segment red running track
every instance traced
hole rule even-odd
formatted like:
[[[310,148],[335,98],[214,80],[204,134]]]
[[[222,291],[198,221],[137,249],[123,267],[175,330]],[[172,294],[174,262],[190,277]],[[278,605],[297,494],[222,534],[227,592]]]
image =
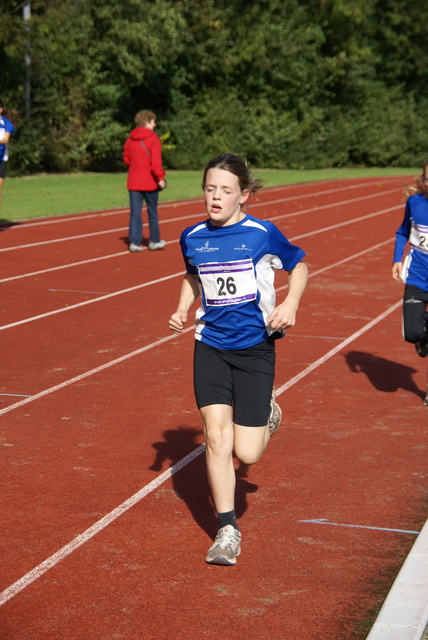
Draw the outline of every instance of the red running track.
[[[423,404],[427,367],[401,338],[401,287],[390,277],[393,237],[404,213],[403,178],[328,181],[265,190],[251,206],[252,214],[274,221],[290,240],[306,249],[310,280],[294,329],[278,345],[277,386],[285,420],[261,462],[249,468],[238,465],[237,507],[243,538],[242,553],[235,568],[207,566],[203,559],[217,529],[206,480],[201,422],[194,403],[191,379],[193,330],[178,338],[168,332],[167,321],[176,304],[183,267],[178,242],[181,229],[204,217],[202,200],[163,204],[160,209],[162,235],[168,243],[164,252],[126,252],[127,210],[119,210],[24,222],[0,232],[2,377],[0,385],[0,440],[3,445],[0,640],[130,640],[209,639],[363,640],[425,518],[427,408]],[[286,276],[277,278],[279,295],[284,295]]]

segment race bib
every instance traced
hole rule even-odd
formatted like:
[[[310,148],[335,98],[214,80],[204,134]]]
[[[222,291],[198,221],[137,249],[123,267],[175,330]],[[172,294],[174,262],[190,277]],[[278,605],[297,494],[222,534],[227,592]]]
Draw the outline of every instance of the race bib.
[[[428,227],[423,225],[416,226],[413,222],[411,230],[409,241],[412,246],[416,249],[420,251],[428,254]]]
[[[241,260],[222,263],[207,263],[199,266],[199,274],[206,300],[207,306],[221,306],[241,303],[255,300],[257,293],[257,287],[253,264],[251,259]]]

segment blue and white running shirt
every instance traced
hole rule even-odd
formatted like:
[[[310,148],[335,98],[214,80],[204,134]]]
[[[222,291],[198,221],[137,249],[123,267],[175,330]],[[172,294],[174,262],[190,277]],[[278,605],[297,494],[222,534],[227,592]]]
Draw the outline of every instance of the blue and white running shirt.
[[[289,242],[274,224],[260,220],[246,214],[244,219],[233,225],[218,227],[207,221],[189,227],[182,233],[180,242],[188,274],[197,275],[202,304],[196,313],[196,338],[217,348],[228,350],[245,349],[266,340],[275,331],[267,325],[267,318],[276,306],[274,283],[274,269],[290,271],[306,256],[303,250]]]
[[[410,244],[409,252],[404,262],[401,276],[406,284],[417,286],[425,291],[428,291],[428,201],[423,194],[416,194],[409,197],[406,203],[404,219],[402,224],[396,232],[396,239],[393,262],[402,262],[404,250],[408,241]]]
[[[11,134],[15,133],[15,129],[13,125],[9,119],[4,116],[0,115],[0,139],[2,139],[5,131]],[[8,146],[0,143],[0,161],[8,161]]]

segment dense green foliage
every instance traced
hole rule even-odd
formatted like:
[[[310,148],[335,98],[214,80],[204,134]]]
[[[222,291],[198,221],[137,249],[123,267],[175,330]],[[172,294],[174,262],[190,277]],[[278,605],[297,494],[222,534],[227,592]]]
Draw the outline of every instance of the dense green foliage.
[[[0,93],[18,129],[11,148],[11,169],[18,173],[41,171],[112,170],[121,168],[121,148],[138,109],[149,108],[158,114],[158,131],[164,140],[165,165],[177,169],[199,169],[211,155],[229,150],[245,156],[253,166],[300,168],[339,166],[418,166],[428,155],[428,131],[425,124],[428,104],[428,88],[425,62],[428,46],[420,4],[410,0],[168,0],[31,0],[31,20],[23,21],[21,1],[5,0],[0,25],[0,67],[2,71]],[[31,42],[31,111],[29,121],[25,116],[25,57]]]

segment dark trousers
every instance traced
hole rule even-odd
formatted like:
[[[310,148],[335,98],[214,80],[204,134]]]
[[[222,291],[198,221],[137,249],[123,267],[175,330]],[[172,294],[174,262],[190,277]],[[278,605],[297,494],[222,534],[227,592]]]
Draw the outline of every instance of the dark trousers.
[[[142,244],[142,233],[143,229],[142,212],[143,205],[145,200],[147,207],[150,234],[149,239],[150,242],[160,242],[160,236],[158,218],[158,191],[137,191],[129,190],[130,202],[129,242],[138,245]]]

